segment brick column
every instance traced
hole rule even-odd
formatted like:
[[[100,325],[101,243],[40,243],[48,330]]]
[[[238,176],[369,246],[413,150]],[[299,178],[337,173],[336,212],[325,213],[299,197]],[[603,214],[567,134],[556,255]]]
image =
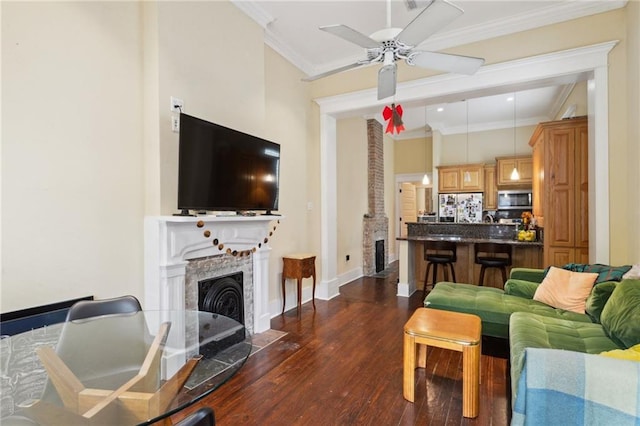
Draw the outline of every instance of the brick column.
[[[382,125],[374,119],[368,119],[367,124],[368,152],[368,212],[364,219],[363,234],[363,274],[372,275],[376,273],[375,251],[376,241],[384,240],[384,268],[388,267],[388,251],[389,247],[388,238],[388,219],[385,215],[384,196],[384,154]]]

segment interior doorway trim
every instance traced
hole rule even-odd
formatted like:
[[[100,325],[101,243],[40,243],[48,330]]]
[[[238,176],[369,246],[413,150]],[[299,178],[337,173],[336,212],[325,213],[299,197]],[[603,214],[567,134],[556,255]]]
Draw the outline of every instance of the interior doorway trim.
[[[590,262],[609,264],[609,201],[608,180],[609,172],[608,149],[608,122],[609,118],[608,99],[608,54],[619,41],[615,40],[603,43],[484,66],[473,76],[442,75],[398,84],[395,103],[421,102],[425,103],[449,102],[468,97],[478,97],[500,88],[506,91],[522,90],[554,84],[588,80],[589,142],[589,153],[598,155],[599,162],[589,161],[589,181],[600,184],[590,185],[589,202],[590,244]],[[338,294],[336,274],[337,266],[337,232],[335,224],[337,212],[336,145],[336,119],[371,114],[372,107],[378,109],[386,103],[376,99],[376,88],[314,100],[320,106],[321,182],[321,231],[322,279],[319,287],[322,294],[330,298]]]
[[[393,226],[395,230],[395,235],[398,236],[401,234],[401,230],[402,222],[400,221],[401,211],[399,192],[403,183],[410,182],[421,182],[424,176],[424,173],[406,173],[404,174],[395,174],[395,192],[394,196],[395,214],[395,223]],[[395,243],[395,248],[393,256],[394,260],[399,258],[399,245]],[[427,187],[431,187],[433,192],[433,178],[432,173],[427,173],[432,183]]]

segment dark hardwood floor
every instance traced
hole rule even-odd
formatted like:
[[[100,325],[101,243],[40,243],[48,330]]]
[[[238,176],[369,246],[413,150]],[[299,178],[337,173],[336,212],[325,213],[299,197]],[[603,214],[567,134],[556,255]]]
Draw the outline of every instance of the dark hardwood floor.
[[[270,326],[289,334],[250,357],[237,375],[197,406],[191,407],[190,413],[202,405],[214,407],[217,425],[415,425],[507,425],[510,418],[507,362],[503,347],[484,342],[481,362],[480,409],[477,419],[463,419],[462,414],[462,353],[434,348],[428,352],[427,369],[417,369],[416,399],[414,404],[404,400],[402,392],[402,376],[403,326],[415,309],[420,306],[422,293],[418,292],[408,299],[396,297],[397,270],[392,267],[381,277],[363,277],[341,287],[339,296],[329,301],[316,300],[316,311],[309,302],[304,304],[299,318],[295,309],[273,319]],[[182,418],[186,412],[173,419]]]

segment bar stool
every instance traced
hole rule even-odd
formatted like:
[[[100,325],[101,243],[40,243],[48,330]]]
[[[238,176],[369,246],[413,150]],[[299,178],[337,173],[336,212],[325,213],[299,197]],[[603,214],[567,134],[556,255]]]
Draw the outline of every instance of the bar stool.
[[[425,282],[423,290],[423,296],[426,296],[426,290],[428,283],[429,272],[432,266],[434,266],[431,287],[435,286],[437,278],[437,273],[438,265],[443,265],[444,276],[446,281],[450,280],[447,267],[448,266],[452,274],[453,282],[456,282],[454,266],[453,265],[457,260],[457,247],[456,243],[447,241],[430,241],[424,243],[424,259],[428,262],[425,277]]]
[[[501,270],[503,282],[503,286],[507,279],[507,267],[512,265],[512,248],[510,244],[496,243],[475,243],[475,263],[481,265],[481,268],[479,280],[479,286],[483,286],[485,270],[488,268],[498,268]]]

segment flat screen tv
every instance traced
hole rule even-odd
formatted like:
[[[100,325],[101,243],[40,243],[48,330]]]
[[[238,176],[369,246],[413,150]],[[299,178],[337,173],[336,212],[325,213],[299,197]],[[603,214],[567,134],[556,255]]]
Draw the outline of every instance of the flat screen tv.
[[[189,210],[204,211],[234,211],[243,212],[264,211],[268,214],[278,209],[279,189],[280,145],[248,134],[181,113],[180,118],[179,145],[178,207],[184,214],[188,214]]]

